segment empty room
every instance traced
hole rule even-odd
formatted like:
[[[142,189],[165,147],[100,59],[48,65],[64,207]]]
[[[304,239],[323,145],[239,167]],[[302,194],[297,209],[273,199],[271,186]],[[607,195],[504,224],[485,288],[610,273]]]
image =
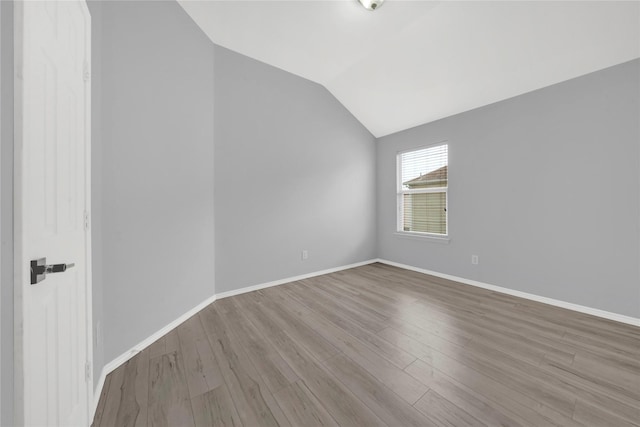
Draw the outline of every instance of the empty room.
[[[640,427],[640,1],[202,0],[0,0],[0,426],[246,426],[390,426],[501,426]]]

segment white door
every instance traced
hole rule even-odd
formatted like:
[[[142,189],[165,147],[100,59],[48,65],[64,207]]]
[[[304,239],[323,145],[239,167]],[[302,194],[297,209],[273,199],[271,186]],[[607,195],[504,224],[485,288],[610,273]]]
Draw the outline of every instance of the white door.
[[[16,1],[15,6],[16,75],[15,86],[15,186],[16,368],[16,423],[32,426],[87,426],[92,385],[90,379],[91,342],[90,285],[90,235],[85,217],[90,201],[90,86],[88,68],[90,61],[90,17],[84,0],[43,1]],[[46,257],[46,264],[76,264],[63,272],[46,274],[43,281],[31,284],[31,261]]]

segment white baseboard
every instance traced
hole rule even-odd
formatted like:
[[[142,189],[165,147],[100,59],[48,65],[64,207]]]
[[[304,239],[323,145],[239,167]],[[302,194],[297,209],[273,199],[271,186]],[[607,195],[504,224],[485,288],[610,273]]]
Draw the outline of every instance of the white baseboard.
[[[379,261],[376,259],[371,259],[366,261],[323,270],[278,280],[225,292],[219,294],[215,294],[188,311],[173,321],[140,342],[135,346],[114,359],[105,365],[102,369],[98,384],[94,391],[92,411],[92,421],[95,415],[100,395],[107,375],[123,364],[157,340],[216,300],[283,284],[297,281],[317,276],[357,267],[373,263]]]
[[[282,279],[261,284],[242,288],[241,289],[229,291],[217,294],[217,299],[221,299],[270,287],[314,277],[361,266],[370,264],[378,261],[377,258],[365,261],[356,263],[338,267],[323,270],[288,278]]]
[[[98,380],[98,387],[94,389],[94,395],[92,413],[92,421],[95,416],[95,412],[97,408],[99,398],[107,375],[123,364],[144,349],[207,306],[216,300],[216,294],[208,298],[157,331],[140,342],[135,346],[106,364],[102,369],[100,377]]]
[[[640,326],[640,318],[632,317],[589,307],[563,301],[502,287],[460,277],[434,271],[415,267],[383,259],[376,260],[381,263],[438,277],[501,293],[523,298],[567,309],[599,317],[635,326]]]

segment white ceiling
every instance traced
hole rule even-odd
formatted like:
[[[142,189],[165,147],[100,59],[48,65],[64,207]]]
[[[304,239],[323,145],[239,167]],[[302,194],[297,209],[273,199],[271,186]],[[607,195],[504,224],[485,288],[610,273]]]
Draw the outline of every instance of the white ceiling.
[[[355,0],[279,1],[178,1],[214,43],[324,85],[341,103],[377,137],[385,135],[524,93],[640,57],[640,1],[583,1],[448,1],[444,2],[387,0],[381,8],[373,12],[365,10]]]

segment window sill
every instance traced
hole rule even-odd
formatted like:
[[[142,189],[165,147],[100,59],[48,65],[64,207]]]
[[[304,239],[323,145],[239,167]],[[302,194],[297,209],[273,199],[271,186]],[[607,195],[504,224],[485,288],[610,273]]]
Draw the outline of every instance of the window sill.
[[[394,234],[395,236],[403,238],[414,239],[427,241],[435,243],[445,244],[449,244],[450,240],[449,236],[444,236],[440,237],[438,236],[419,233],[407,232],[402,232],[396,231]]]

